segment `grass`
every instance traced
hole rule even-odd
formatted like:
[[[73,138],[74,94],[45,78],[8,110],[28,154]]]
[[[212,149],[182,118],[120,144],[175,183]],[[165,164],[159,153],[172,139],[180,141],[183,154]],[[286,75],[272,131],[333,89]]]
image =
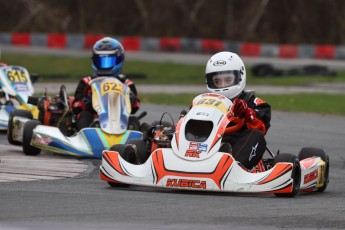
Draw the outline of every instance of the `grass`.
[[[305,112],[327,114],[341,115],[345,115],[345,107],[342,105],[345,99],[345,94],[295,94],[291,95],[257,95],[262,99],[269,103],[274,110],[291,111]],[[172,96],[167,94],[142,94],[140,98],[142,102],[156,103],[160,104],[173,105],[184,105],[188,108],[192,100],[196,95],[188,94],[181,94]]]
[[[25,55],[2,53],[1,61],[6,62],[12,65],[18,65],[26,67],[30,73],[36,73],[40,75],[40,81],[64,82],[68,81],[77,82],[83,76],[91,74],[91,61],[89,57],[73,57],[41,56]],[[141,61],[126,61],[124,68],[124,74],[144,74],[148,77],[144,79],[132,79],[137,84],[172,84],[183,85],[187,84],[204,85],[205,81],[204,76],[205,65],[192,65],[169,63],[153,63]],[[345,115],[345,107],[341,106],[345,100],[345,95],[305,94],[296,94],[294,95],[258,95],[263,99],[269,102],[274,109],[289,111],[297,111]],[[250,70],[247,69],[247,81],[252,85],[303,85],[315,82],[345,82],[345,72],[340,72],[335,76],[331,77],[321,76],[293,76],[262,78],[253,77]],[[140,94],[141,102],[147,102],[165,104],[176,104],[189,106],[192,100],[197,95],[185,94],[181,94],[172,96],[167,94]]]
[[[18,65],[26,67],[30,73],[36,73],[41,76],[40,81],[57,81],[61,80],[66,81],[78,81],[83,76],[92,74],[91,61],[89,57],[69,57],[47,56],[36,56],[2,53],[1,61],[6,62],[12,65]],[[203,85],[205,81],[204,77],[205,65],[192,65],[171,63],[167,62],[163,63],[153,63],[141,61],[127,61],[124,66],[123,70],[125,74],[146,74],[146,79],[133,79],[136,84],[190,84]],[[345,82],[345,72],[340,72],[335,76],[331,77],[323,76],[292,76],[278,77],[260,78],[252,76],[250,69],[247,69],[247,81],[252,85],[303,85],[308,84],[311,82]]]

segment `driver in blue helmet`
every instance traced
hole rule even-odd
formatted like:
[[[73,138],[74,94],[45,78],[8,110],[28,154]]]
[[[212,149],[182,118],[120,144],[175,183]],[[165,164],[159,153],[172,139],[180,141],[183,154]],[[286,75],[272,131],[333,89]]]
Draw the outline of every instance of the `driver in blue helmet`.
[[[74,95],[73,110],[76,120],[76,127],[78,131],[85,127],[89,127],[97,116],[92,106],[92,101],[91,88],[89,83],[93,78],[106,76],[111,77],[115,77],[131,89],[131,93],[130,97],[132,110],[132,115],[139,109],[140,101],[137,96],[137,91],[133,82],[125,77],[125,75],[121,74],[125,56],[123,46],[118,40],[108,37],[104,37],[95,43],[92,50],[92,63],[93,75],[82,78],[78,84]]]

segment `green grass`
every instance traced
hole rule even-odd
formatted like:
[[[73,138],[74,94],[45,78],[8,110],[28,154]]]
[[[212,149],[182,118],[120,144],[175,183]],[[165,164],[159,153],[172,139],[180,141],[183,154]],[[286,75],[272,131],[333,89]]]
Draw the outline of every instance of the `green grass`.
[[[18,65],[26,67],[30,73],[36,73],[42,76],[40,81],[57,81],[61,80],[66,81],[77,81],[83,76],[92,74],[91,63],[91,59],[88,57],[69,57],[47,56],[36,56],[2,53],[1,61],[6,62],[12,65]],[[144,74],[148,77],[144,79],[132,79],[138,84],[190,84],[203,85],[205,81],[204,77],[205,65],[193,65],[170,63],[153,63],[141,61],[126,61],[123,71],[126,74]],[[252,85],[303,85],[308,84],[311,82],[345,82],[345,72],[339,72],[336,77],[316,76],[290,76],[280,77],[260,78],[252,76],[250,69],[247,69],[247,81]]]
[[[345,99],[345,94],[339,94],[335,95],[331,94],[295,94],[291,95],[256,95],[270,104],[273,110],[292,111],[305,112],[326,114],[345,115],[345,106],[342,106]],[[192,100],[196,95],[188,94],[181,94],[172,96],[167,94],[142,94],[140,98],[142,102],[156,103],[160,104],[175,105],[184,105],[188,108]]]
[[[80,80],[81,77],[92,73],[91,66],[91,61],[89,57],[69,57],[47,56],[35,56],[3,53],[0,61],[13,65],[18,65],[26,67],[30,73],[36,73],[41,76],[40,81],[57,81],[62,82],[71,81],[75,82]],[[169,63],[153,63],[141,61],[126,61],[124,68],[124,74],[144,74],[148,77],[144,79],[132,79],[137,84],[178,84],[183,85],[187,84],[204,85],[204,75],[205,65],[192,65]],[[313,94],[297,94],[293,95],[257,95],[270,103],[273,109],[289,111],[298,111],[320,113],[345,115],[345,107],[341,106],[345,100],[345,95]],[[303,85],[315,82],[345,82],[345,72],[339,72],[335,77],[315,76],[293,76],[262,78],[257,78],[252,76],[250,70],[247,69],[248,82],[252,85]],[[163,94],[140,94],[141,102],[147,102],[165,104],[176,104],[189,106],[192,100],[197,95],[185,94],[173,95]]]

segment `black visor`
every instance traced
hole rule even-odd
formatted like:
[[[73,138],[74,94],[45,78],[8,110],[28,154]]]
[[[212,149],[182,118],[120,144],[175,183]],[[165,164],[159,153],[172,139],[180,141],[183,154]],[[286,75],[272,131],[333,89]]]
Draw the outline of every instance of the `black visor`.
[[[210,73],[206,75],[206,82],[209,88],[216,89],[226,88],[239,84],[241,77],[240,71],[236,70],[231,70],[233,71],[228,71],[216,72]]]

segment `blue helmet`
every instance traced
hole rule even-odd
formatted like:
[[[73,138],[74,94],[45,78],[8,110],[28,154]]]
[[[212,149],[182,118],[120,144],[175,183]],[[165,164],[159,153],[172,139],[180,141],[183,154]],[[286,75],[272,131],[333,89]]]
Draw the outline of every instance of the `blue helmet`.
[[[124,62],[124,49],[122,45],[118,40],[108,37],[104,37],[95,43],[93,47],[92,54],[92,67],[96,76],[116,76],[121,73]]]

